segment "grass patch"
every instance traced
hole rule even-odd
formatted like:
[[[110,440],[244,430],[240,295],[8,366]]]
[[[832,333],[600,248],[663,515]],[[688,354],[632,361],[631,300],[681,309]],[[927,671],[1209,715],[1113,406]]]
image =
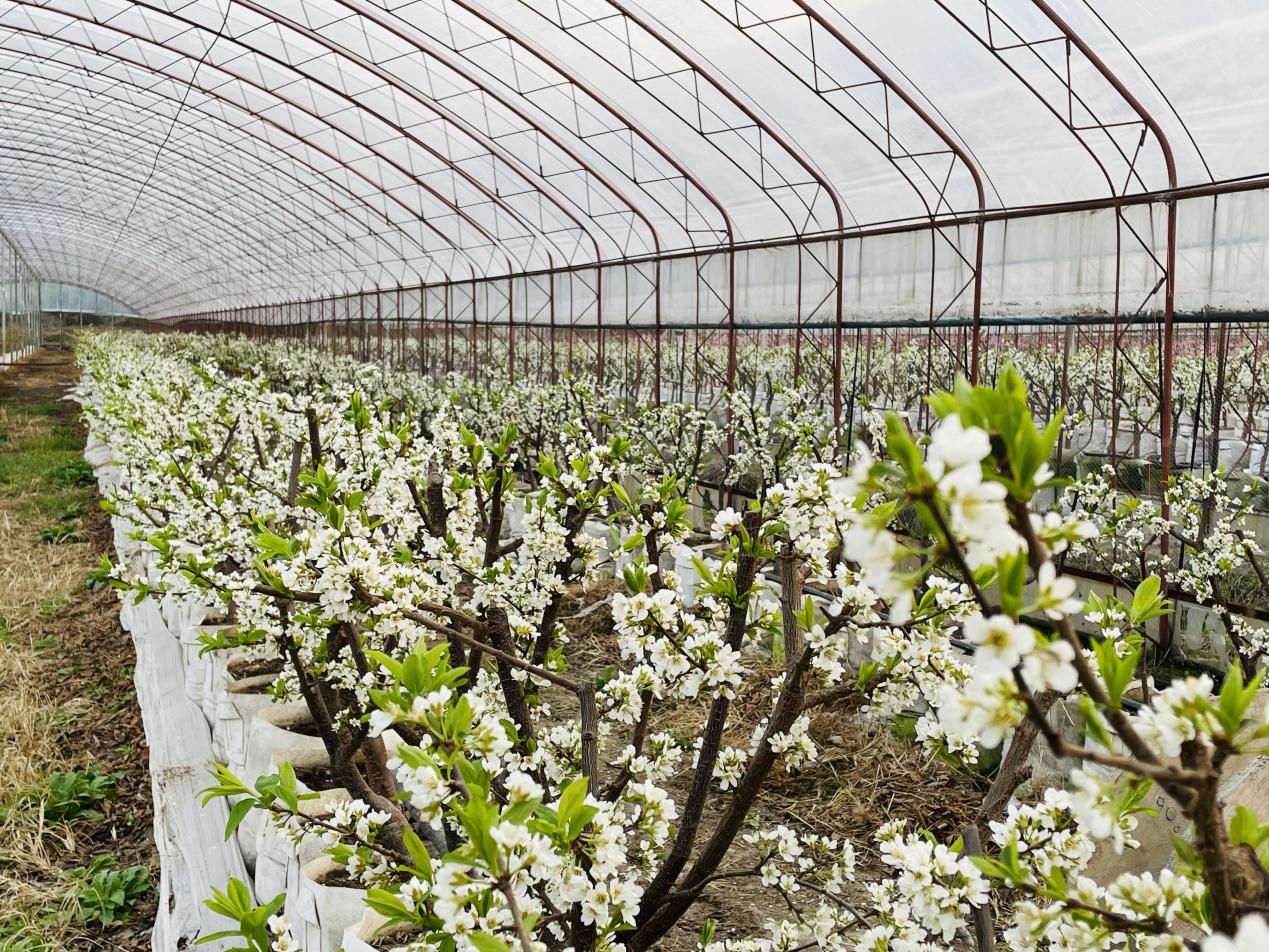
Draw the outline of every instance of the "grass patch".
[[[27,415],[34,417],[55,417],[60,415],[61,409],[61,401],[52,397],[29,399],[23,403],[23,409]]]
[[[100,553],[89,537],[96,538],[92,468],[83,460],[83,438],[60,394],[72,378],[72,368],[46,363],[38,368],[19,368],[0,379],[0,921],[0,952],[36,952],[75,949],[135,948],[131,942],[116,944],[102,933],[103,927],[130,915],[138,898],[150,890],[148,874],[125,849],[135,849],[121,837],[128,814],[116,816],[135,790],[120,784],[125,774],[116,771],[115,736],[108,734],[100,750],[77,751],[78,735],[110,702],[118,712],[130,702],[129,685],[115,683],[96,703],[68,688],[92,669],[84,657],[65,654],[83,623],[77,615]],[[111,662],[99,674],[112,680],[120,665]]]
[[[84,515],[87,510],[87,503],[81,499],[75,499],[63,506],[58,515],[59,521],[65,522],[78,519]]]
[[[4,952],[54,952],[55,947],[38,935],[46,929],[47,923],[18,913],[0,921],[0,949]]]
[[[60,488],[80,488],[93,485],[95,478],[92,467],[86,460],[76,459],[55,468],[51,473],[51,478],[54,486]]]
[[[40,542],[47,544],[69,544],[82,541],[77,523],[73,522],[60,522],[41,529],[39,534]]]
[[[74,603],[75,597],[68,595],[44,599],[38,605],[36,609],[37,616],[41,618],[46,618],[58,612]]]
[[[82,439],[75,427],[62,423],[50,425],[48,417],[59,415],[63,408],[59,400],[36,400],[7,401],[0,406],[0,431],[5,437],[0,443],[0,487],[33,492],[83,487],[92,484],[92,469],[82,458]]]

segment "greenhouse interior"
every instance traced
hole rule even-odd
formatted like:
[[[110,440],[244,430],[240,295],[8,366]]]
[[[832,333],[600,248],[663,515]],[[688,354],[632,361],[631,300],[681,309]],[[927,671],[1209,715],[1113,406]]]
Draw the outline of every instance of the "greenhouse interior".
[[[1269,5],[1245,0],[0,0],[0,778],[0,952],[650,952],[1264,952],[1269,949],[1269,48]]]

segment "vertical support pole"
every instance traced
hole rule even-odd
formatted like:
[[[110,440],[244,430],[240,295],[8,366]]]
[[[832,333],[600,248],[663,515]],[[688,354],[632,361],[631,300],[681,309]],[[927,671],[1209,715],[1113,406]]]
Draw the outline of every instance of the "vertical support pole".
[[[384,343],[383,339],[384,335],[383,305],[382,295],[376,290],[374,298],[375,306],[377,351],[376,358],[381,367],[384,362]],[[364,308],[365,294],[362,294],[363,310]]]
[[[471,303],[471,344],[470,348],[471,376],[474,381],[479,381],[478,371],[477,354],[479,331],[477,319],[476,282],[474,277],[470,281]]]
[[[604,386],[605,376],[605,344],[603,314],[603,271],[602,266],[596,264],[596,364],[597,382],[600,387]]]
[[[654,375],[653,383],[654,393],[654,406],[660,406],[662,402],[662,304],[660,291],[661,287],[661,271],[662,263],[659,256],[654,263]]]
[[[971,330],[971,353],[970,382],[976,385],[979,381],[981,342],[982,278],[985,236],[985,222],[980,215],[976,221],[975,275],[973,285],[973,306]],[[980,195],[980,206],[983,200]]]
[[[733,241],[727,250],[728,264],[728,366],[727,392],[729,413],[728,418],[729,425],[731,421],[731,399],[736,387],[737,358],[736,351],[736,289],[735,276],[736,272],[735,247]],[[728,454],[731,455],[734,451],[733,427],[728,426]],[[734,494],[728,492],[727,505],[735,505]]]
[[[806,249],[800,244],[794,246],[797,257],[796,278],[795,311],[793,351],[793,384],[795,388],[801,383],[801,346],[804,333],[802,305],[803,297],[803,259]]]
[[[835,317],[833,327],[832,391],[833,411],[833,425],[835,438],[839,432],[842,418],[842,357],[844,321],[843,283],[844,275],[844,240],[839,236],[836,240],[836,262]],[[851,393],[852,406],[858,395]],[[840,439],[835,439],[835,452],[840,443]]]
[[[510,382],[514,383],[516,378],[515,367],[515,358],[514,335],[515,330],[514,313],[514,297],[515,277],[509,274],[507,278],[507,299],[508,315],[507,346],[509,377]]]
[[[557,275],[551,273],[548,277],[549,297],[549,339],[550,361],[550,379],[552,383],[558,381],[558,375],[556,359],[556,281]]]

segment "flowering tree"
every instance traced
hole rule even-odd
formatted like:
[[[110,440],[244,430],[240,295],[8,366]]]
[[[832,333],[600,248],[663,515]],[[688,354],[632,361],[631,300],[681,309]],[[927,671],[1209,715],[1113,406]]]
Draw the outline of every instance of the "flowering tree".
[[[1250,682],[1266,651],[1266,633],[1231,606],[1248,601],[1262,608],[1269,581],[1253,526],[1255,491],[1250,483],[1237,484],[1222,470],[1209,473],[1182,472],[1173,477],[1165,495],[1170,508],[1166,519],[1159,503],[1118,491],[1114,471],[1108,466],[1066,486],[1060,507],[1087,521],[1097,530],[1071,548],[1070,556],[1107,574],[1118,586],[1131,591],[1139,581],[1153,574],[1166,575],[1176,588],[1192,597],[1197,604],[1213,605],[1245,678]],[[1114,606],[1097,607],[1096,620],[1111,629],[1122,616]]]
[[[410,949],[651,949],[720,881],[760,880],[788,905],[760,937],[700,940],[711,949],[942,949],[974,921],[981,931],[993,892],[1022,894],[1003,933],[1010,948],[1183,948],[1177,925],[1253,937],[1268,881],[1260,854],[1269,830],[1244,811],[1227,818],[1215,793],[1231,757],[1260,750],[1269,728],[1247,716],[1257,683],[1235,668],[1217,692],[1207,678],[1178,680],[1133,712],[1124,702],[1149,626],[1170,609],[1147,571],[1129,599],[1095,604],[1100,636],[1081,640],[1071,619],[1083,608],[1058,561],[1067,548],[1092,545],[1099,519],[1085,507],[1033,512],[1036,495],[1057,485],[1049,466],[1063,421],[1035,422],[1021,377],[1005,367],[995,388],[959,385],[929,399],[932,433],[918,438],[897,414],[843,472],[812,406],[777,417],[734,406],[730,431],[687,408],[627,408],[579,380],[502,400],[457,379],[443,384],[239,343],[154,342],[139,356],[113,338],[90,338],[82,350],[89,421],[116,446],[128,491],[112,504],[141,524],[163,570],[161,579],[116,579],[139,595],[192,590],[232,601],[237,623],[230,644],[285,662],[274,690],[307,705],[350,802],[324,817],[307,817],[294,771],[245,780],[220,767],[207,796],[235,797],[231,829],[251,810],[264,811],[287,833],[314,832],[389,924],[409,930]],[[821,753],[809,727],[814,711],[855,695],[874,719],[921,707],[917,736],[931,749],[970,762],[1011,734],[1017,752],[1027,731],[1075,765],[1071,790],[1049,790],[1037,804],[1009,803],[1011,774],[987,814],[983,856],[893,820],[876,832],[876,848],[893,874],[859,887],[854,844],[765,821],[754,807],[775,773],[812,768]],[[1195,826],[1176,870],[1098,883],[1084,875],[1096,849],[1128,849],[1146,792],[1158,784]],[[567,592],[592,584],[610,560],[606,539],[587,530],[599,519],[620,527],[623,588],[610,603],[619,657],[599,671],[573,656],[559,609]],[[664,557],[698,535],[688,496],[711,454],[729,442],[743,449],[735,468],[757,498],[712,514],[694,605]],[[279,905],[254,906],[233,885],[213,899],[253,950],[290,948]],[[1084,743],[1055,731],[1045,713],[1062,696],[1080,713]],[[663,727],[668,709],[697,717],[688,736]],[[758,720],[739,717],[734,701],[743,694]],[[639,440],[641,420],[670,442]],[[859,644],[870,645],[868,663],[851,662]]]

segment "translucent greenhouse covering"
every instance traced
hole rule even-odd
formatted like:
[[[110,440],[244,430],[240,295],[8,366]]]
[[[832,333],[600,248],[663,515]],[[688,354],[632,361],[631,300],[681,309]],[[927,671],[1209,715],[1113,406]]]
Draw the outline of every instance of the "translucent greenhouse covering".
[[[514,3],[510,0],[142,2],[51,0],[0,4],[10,135],[6,143],[4,229],[41,277],[94,287],[154,317],[539,270],[913,223],[907,238],[867,243],[845,268],[862,271],[889,311],[928,317],[931,270],[938,312],[970,313],[973,295],[950,299],[976,272],[977,218],[982,212],[1150,195],[1130,223],[1110,213],[985,231],[983,301],[991,311],[1105,308],[1118,237],[1132,260],[1165,243],[1163,213],[1169,190],[1228,182],[1261,174],[1269,133],[1263,90],[1269,70],[1257,53],[1269,35],[1269,12],[1253,0],[1158,4],[957,0],[893,0],[831,4],[817,0]],[[1265,293],[1237,264],[1262,246],[1247,199],[1199,203],[1181,224],[1187,307],[1255,305]],[[736,282],[755,287],[758,309],[795,282],[796,253],[749,259]],[[1131,290],[1152,284],[1141,261],[1129,261]],[[1092,256],[1092,275],[1067,263]],[[1202,283],[1204,258],[1218,273]]]
[[[1121,374],[1135,373],[1153,410],[1131,451],[1166,457],[1181,424],[1172,387],[1176,355],[1255,352],[1269,292],[1266,158],[1269,151],[1269,10],[1255,0],[1198,3],[1088,0],[275,0],[24,0],[0,3],[6,115],[0,222],[9,249],[7,310],[21,313],[35,279],[86,287],[167,325],[236,327],[314,339],[443,371],[503,364],[513,373],[550,374],[581,365],[650,395],[704,399],[744,384],[749,347],[787,351],[787,375],[820,388],[840,419],[850,417],[868,348],[901,349],[920,339],[930,355],[911,390],[999,365],[1002,341],[1063,353],[1066,394],[1072,353],[1107,353],[1115,382],[1100,415],[1114,435],[1128,399]],[[1180,401],[1195,415],[1190,431],[1225,428],[1195,391]],[[1243,442],[1258,442],[1259,418],[1251,410]]]

